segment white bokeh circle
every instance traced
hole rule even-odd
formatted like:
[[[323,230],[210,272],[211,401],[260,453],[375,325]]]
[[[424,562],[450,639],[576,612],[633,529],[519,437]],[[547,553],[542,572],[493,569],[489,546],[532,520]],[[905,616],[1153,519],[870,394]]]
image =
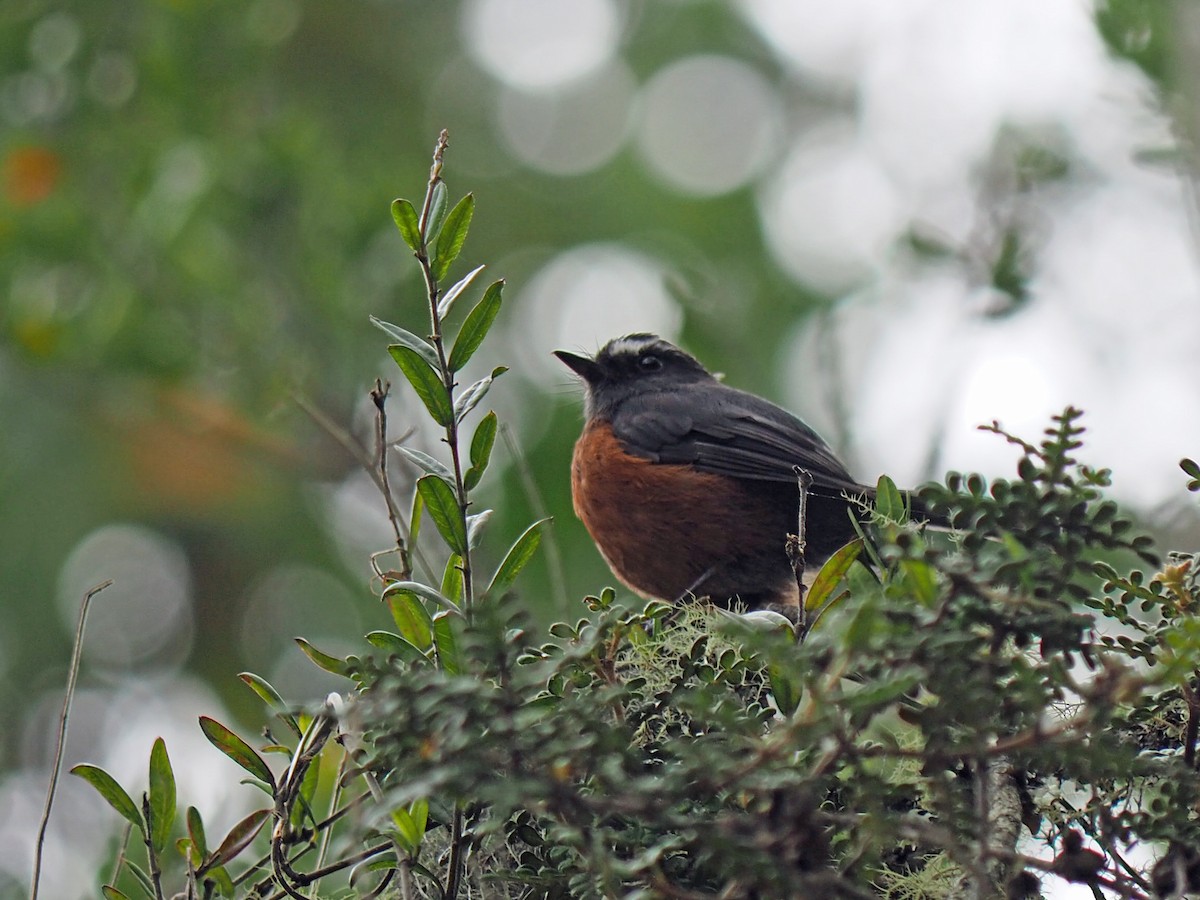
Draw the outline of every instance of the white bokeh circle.
[[[568,3],[560,0],[471,0],[463,5],[461,24],[465,43],[472,57],[485,71],[504,84],[523,89],[554,89],[599,70],[615,55],[621,34],[621,15],[613,0],[572,0]]]
[[[682,311],[666,287],[667,270],[657,259],[622,245],[605,243],[577,246],[552,258],[533,276],[518,297],[520,333],[509,336],[550,378],[537,378],[542,385],[569,383],[569,374],[550,354],[554,349],[564,349],[592,353],[611,338],[631,332],[651,332],[674,339],[683,323]]]
[[[656,177],[678,191],[701,196],[716,196],[739,188],[756,175],[767,159],[780,131],[780,110],[774,89],[754,66],[730,57],[715,55],[694,55],[672,63],[653,75],[643,89],[637,140],[641,155]]]
[[[81,540],[62,567],[59,588],[59,612],[63,624],[73,628],[84,591],[109,578],[114,583],[96,597],[89,620],[85,656],[92,663],[117,669],[149,664],[169,668],[183,666],[193,633],[192,589],[190,567],[180,546],[160,534],[142,525],[119,523],[102,526]]]
[[[624,144],[630,128],[630,110],[634,104],[636,81],[624,63],[617,61],[593,75],[577,80],[557,91],[530,91],[509,87],[502,88],[496,111],[498,128],[507,146],[515,157],[531,168],[554,175],[578,175],[598,168],[611,160]]]
[[[890,246],[904,226],[904,211],[892,180],[849,125],[836,124],[812,132],[796,143],[779,171],[762,186],[757,199],[768,247],[778,264],[798,282],[831,294],[848,290],[870,275],[884,259]]]

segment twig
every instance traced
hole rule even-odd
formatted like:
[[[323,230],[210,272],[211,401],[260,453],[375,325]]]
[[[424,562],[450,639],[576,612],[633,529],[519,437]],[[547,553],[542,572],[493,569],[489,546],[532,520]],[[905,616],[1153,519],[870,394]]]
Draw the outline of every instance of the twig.
[[[807,562],[805,557],[806,545],[806,528],[808,495],[813,479],[811,473],[798,466],[793,466],[793,472],[797,479],[798,497],[797,532],[793,535],[788,535],[785,546],[786,553],[791,566],[798,593],[797,634],[802,642],[810,627],[806,610],[805,597],[807,590],[804,580]]]
[[[293,394],[293,400],[302,411],[323,431],[327,434],[353,458],[368,475],[382,494],[387,505],[390,520],[400,522],[402,536],[406,542],[409,535],[402,518],[395,508],[395,499],[385,486],[380,476],[380,471],[373,455],[356,440],[342,427],[300,394]],[[436,577],[433,568],[424,557],[419,548],[411,546],[411,541],[407,550],[430,579]],[[381,555],[393,551],[389,550],[381,551]]]
[[[444,897],[454,900],[457,896],[460,887],[463,871],[463,816],[461,807],[456,805],[453,815],[449,850],[449,859],[447,863],[447,876]]]
[[[387,466],[388,452],[386,402],[390,385],[376,378],[374,387],[369,394],[376,409],[376,463],[379,474],[379,484],[384,497],[401,564],[400,579],[405,581],[411,579],[412,569],[411,560],[405,536],[391,490]]]
[[[31,900],[37,900],[46,834],[61,770],[71,703],[75,692],[80,664],[86,621],[92,599],[114,582],[109,579],[89,589],[83,597],[77,622],[64,699],[59,719],[55,750],[45,804],[35,845],[34,866],[32,877]]]
[[[1188,767],[1195,768],[1196,764],[1196,753],[1198,734],[1200,734],[1200,697],[1194,689],[1185,681],[1181,685],[1183,695],[1188,711],[1188,715],[1183,746],[1183,760]]]
[[[143,833],[144,842],[147,849],[149,874],[154,891],[155,900],[165,900],[162,884],[162,873],[157,851],[154,846],[153,833],[155,826],[148,793],[142,793],[142,812],[146,827]]]

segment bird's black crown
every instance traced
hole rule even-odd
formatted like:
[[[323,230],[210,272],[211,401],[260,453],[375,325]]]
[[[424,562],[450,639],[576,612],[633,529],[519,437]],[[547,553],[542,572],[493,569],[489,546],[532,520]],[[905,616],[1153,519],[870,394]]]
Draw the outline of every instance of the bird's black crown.
[[[656,381],[689,381],[710,378],[710,374],[699,361],[678,347],[654,334],[646,333],[635,333],[611,340],[596,354],[595,361],[609,381],[652,379]]]

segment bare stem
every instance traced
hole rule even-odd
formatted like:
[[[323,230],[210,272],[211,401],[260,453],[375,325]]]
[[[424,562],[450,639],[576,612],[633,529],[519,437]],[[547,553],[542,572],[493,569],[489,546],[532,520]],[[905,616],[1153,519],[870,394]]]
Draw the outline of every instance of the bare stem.
[[[142,797],[142,811],[146,827],[143,833],[144,842],[147,849],[149,874],[154,891],[155,900],[165,900],[162,884],[162,873],[157,851],[154,846],[152,834],[154,825],[150,804],[149,795],[144,793]]]
[[[384,497],[400,560],[399,580],[410,580],[412,572],[412,564],[404,533],[392,494],[387,466],[388,454],[386,401],[390,386],[377,378],[375,384],[369,395],[376,409],[376,464],[379,475],[379,485]]]
[[[34,866],[32,877],[31,900],[37,900],[46,834],[62,765],[70,709],[77,682],[87,615],[93,597],[114,583],[111,578],[87,590],[82,600],[74,638],[73,648],[68,673],[68,679],[62,708],[59,719],[55,750],[45,804],[35,845]]]

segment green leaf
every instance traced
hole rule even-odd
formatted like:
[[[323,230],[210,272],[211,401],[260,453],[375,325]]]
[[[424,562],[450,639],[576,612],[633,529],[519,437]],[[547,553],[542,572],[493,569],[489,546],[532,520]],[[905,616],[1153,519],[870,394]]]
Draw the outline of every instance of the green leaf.
[[[156,897],[156,892],[154,883],[146,871],[131,860],[125,859],[125,866],[138,882],[147,897]]]
[[[804,604],[805,610],[811,612],[821,608],[828,600],[851,566],[861,553],[864,545],[862,538],[856,538],[840,548],[822,565],[805,597]]]
[[[263,759],[239,736],[222,724],[207,716],[200,716],[199,721],[201,729],[210,742],[236,763],[256,778],[270,786],[273,794],[276,786],[273,774]]]
[[[474,383],[461,393],[454,404],[454,412],[455,420],[460,422],[483,398],[489,390],[495,378],[507,371],[507,367],[501,366],[495,368],[490,375],[485,377]]]
[[[414,253],[420,253],[422,249],[422,243],[417,213],[410,201],[398,198],[391,203],[391,214],[405,242]]]
[[[391,345],[388,350],[436,422],[443,426],[449,425],[453,418],[453,410],[446,389],[435,371],[418,352],[409,347],[398,345]]]
[[[397,345],[409,347],[419,353],[422,357],[431,367],[437,369],[438,361],[436,350],[428,341],[401,327],[381,320],[371,315],[369,320],[378,328],[387,334]]]
[[[178,853],[194,867],[200,866],[202,859],[191,838],[186,837],[182,837],[176,840],[175,846]]]
[[[504,593],[513,583],[519,573],[532,558],[541,541],[543,527],[552,520],[546,518],[533,523],[513,544],[497,569],[487,590],[488,595],[498,595]]]
[[[464,520],[454,490],[441,478],[427,474],[417,481],[417,491],[421,496],[430,517],[434,522],[443,538],[451,550],[461,556],[466,554],[467,542]]]
[[[450,211],[437,237],[435,249],[430,265],[434,279],[440,281],[446,274],[463,247],[474,211],[474,198],[472,194],[467,194]]]
[[[129,900],[128,895],[111,885],[104,885],[101,890],[105,900]]]
[[[233,898],[236,896],[234,884],[226,868],[221,866],[212,869],[207,872],[207,878],[215,883],[217,896],[228,898]]]
[[[365,637],[370,644],[388,653],[398,656],[406,662],[417,662],[425,658],[423,653],[411,642],[399,634],[381,630],[376,630],[368,633]]]
[[[769,664],[768,669],[768,677],[772,693],[777,707],[784,716],[789,716],[798,708],[802,694],[802,686],[798,675],[791,669],[778,664]]]
[[[246,685],[268,705],[268,706],[298,738],[301,733],[299,725],[287,704],[276,690],[266,680],[251,672],[242,672],[238,676]]]
[[[419,493],[414,491],[409,520],[409,546],[414,547],[418,546],[418,539],[423,519],[424,504]]]
[[[499,279],[487,288],[481,300],[471,311],[458,334],[451,352],[448,364],[451,371],[457,372],[463,368],[482,343],[502,307],[502,292],[505,282]]]
[[[205,871],[224,865],[238,856],[254,839],[271,814],[271,809],[260,809],[251,813],[235,824],[217,849],[203,867]]]
[[[405,850],[414,855],[418,853],[425,833],[428,817],[428,802],[424,800],[417,800],[408,809],[400,808],[392,810],[392,820],[396,827],[396,834]]]
[[[432,646],[432,619],[415,592],[403,589],[394,590],[394,585],[384,591],[384,599],[388,605],[401,636],[421,652]]]
[[[205,832],[201,815],[195,807],[189,806],[185,818],[187,831],[192,844],[202,859],[208,852]]]
[[[498,420],[496,414],[490,410],[480,421],[475,430],[470,447],[470,467],[464,476],[464,483],[468,490],[473,489],[480,481],[488,465],[498,429]]]
[[[448,611],[458,612],[458,608],[436,589],[423,583],[410,581],[404,581],[390,583],[385,590],[385,598],[393,591],[409,592],[430,600]]]
[[[445,465],[435,458],[419,450],[400,445],[393,448],[403,456],[427,474],[436,475],[452,485],[455,477]]]
[[[1188,491],[1193,492],[1200,491],[1200,466],[1193,460],[1189,458],[1183,458],[1180,463],[1181,469],[1189,476],[1189,480],[1186,486]]]
[[[348,677],[345,661],[322,652],[301,636],[293,639],[309,659],[320,668],[334,674]]]
[[[455,604],[461,604],[463,596],[462,558],[457,553],[453,553],[448,557],[441,584],[441,593]],[[470,540],[471,534],[470,526],[468,526],[468,540]]]
[[[149,778],[150,843],[158,853],[162,853],[168,845],[172,828],[176,814],[176,787],[175,780],[164,740],[160,737],[155,740],[150,757]]]
[[[875,509],[880,516],[889,522],[904,523],[907,519],[907,510],[904,496],[897,487],[893,480],[885,475],[879,478],[876,487]]]
[[[434,186],[429,208],[430,212],[427,220],[424,238],[426,245],[438,235],[446,217],[448,190],[445,181],[438,181]]]
[[[78,764],[70,769],[70,774],[76,775],[92,785],[117,813],[140,830],[144,828],[142,816],[135,803],[118,783],[104,770],[97,766],[89,764]]]
[[[446,611],[441,611],[433,616],[434,643],[437,649],[438,660],[442,670],[451,675],[455,675],[461,673],[461,661],[456,637],[453,630],[453,624],[457,617]]]
[[[437,306],[438,320],[443,320],[447,317],[455,303],[463,293],[473,282],[478,275],[487,266],[479,265],[456,283],[444,293]]]

